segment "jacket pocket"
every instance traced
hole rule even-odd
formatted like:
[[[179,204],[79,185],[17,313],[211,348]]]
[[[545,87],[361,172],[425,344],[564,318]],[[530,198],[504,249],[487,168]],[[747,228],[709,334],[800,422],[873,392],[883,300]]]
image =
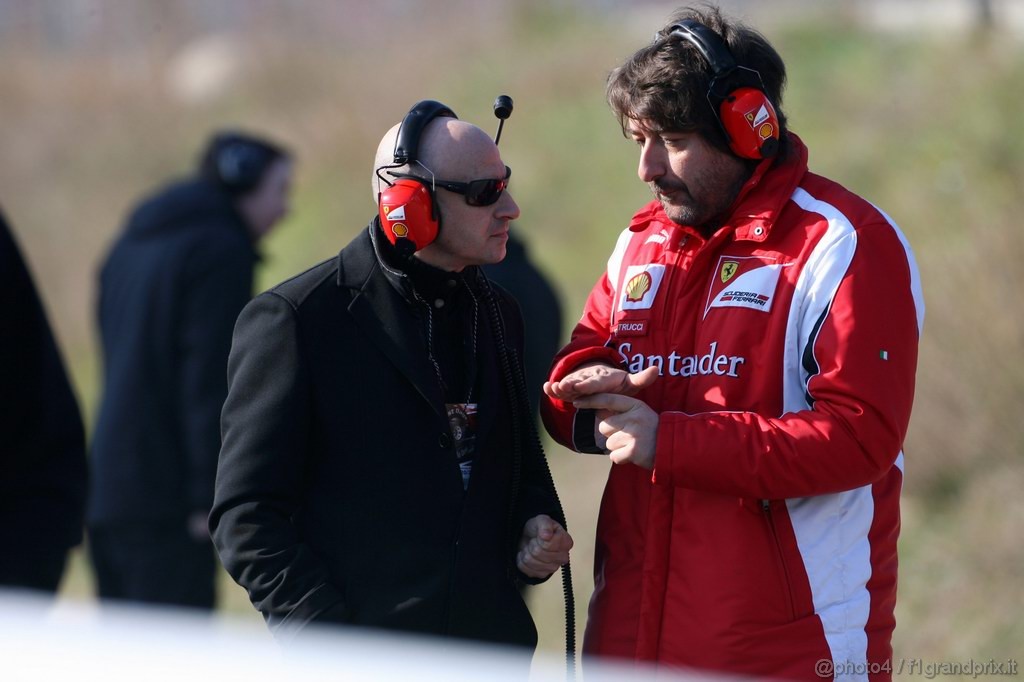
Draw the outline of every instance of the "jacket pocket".
[[[287,642],[292,639],[309,624],[323,618],[323,622],[340,623],[347,622],[350,615],[343,602],[337,601],[326,601],[333,598],[327,594],[331,591],[326,585],[320,585],[300,600],[298,604],[285,615],[279,618],[272,615],[267,618],[267,623],[272,633],[278,641]]]
[[[761,508],[774,549],[774,553],[779,574],[783,584],[783,595],[784,603],[788,605],[789,622],[796,620],[796,610],[790,573],[776,524],[771,500],[761,500]]]

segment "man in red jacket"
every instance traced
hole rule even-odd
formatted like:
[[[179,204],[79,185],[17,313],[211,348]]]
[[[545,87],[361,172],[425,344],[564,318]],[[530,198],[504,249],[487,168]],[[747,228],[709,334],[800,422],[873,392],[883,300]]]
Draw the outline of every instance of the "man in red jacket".
[[[678,11],[652,43],[640,49],[609,76],[608,99],[626,134],[640,146],[639,175],[655,195],[623,231],[568,344],[556,357],[541,412],[555,439],[580,452],[608,453],[613,463],[599,513],[594,586],[584,647],[591,654],[782,679],[889,679],[891,671],[903,443],[910,415],[923,306],[916,264],[902,233],[882,211],[834,182],[809,172],[805,144],[788,130],[780,106],[786,68],[764,37],[711,9]]]

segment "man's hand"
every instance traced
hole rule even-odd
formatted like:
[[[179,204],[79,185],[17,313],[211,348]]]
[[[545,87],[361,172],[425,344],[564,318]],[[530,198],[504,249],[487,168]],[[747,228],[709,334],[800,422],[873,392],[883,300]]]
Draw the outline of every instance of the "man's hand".
[[[654,365],[636,374],[631,374],[622,369],[603,363],[589,363],[583,365],[556,382],[544,382],[544,391],[548,396],[566,401],[574,401],[584,396],[605,393],[631,396],[650,385],[659,377],[658,368]]]
[[[524,526],[520,540],[516,563],[518,570],[531,578],[545,579],[569,561],[569,551],[574,544],[570,535],[558,522],[546,515],[541,514],[528,520]]]
[[[642,401],[635,398],[613,394],[599,394],[578,399],[573,404],[578,408],[589,408],[598,410],[596,427],[598,432],[607,439],[604,447],[609,451],[610,459],[616,464],[631,463],[649,470],[653,469],[654,465],[659,419],[658,414]]]

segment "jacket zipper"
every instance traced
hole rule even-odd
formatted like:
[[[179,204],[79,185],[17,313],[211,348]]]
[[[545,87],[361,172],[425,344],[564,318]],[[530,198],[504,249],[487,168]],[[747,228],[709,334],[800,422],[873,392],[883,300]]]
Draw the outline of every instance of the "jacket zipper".
[[[787,602],[789,606],[789,611],[790,621],[796,620],[796,611],[790,577],[784,554],[771,509],[770,500],[764,499],[761,502],[764,515],[776,549],[776,557],[781,568]]]

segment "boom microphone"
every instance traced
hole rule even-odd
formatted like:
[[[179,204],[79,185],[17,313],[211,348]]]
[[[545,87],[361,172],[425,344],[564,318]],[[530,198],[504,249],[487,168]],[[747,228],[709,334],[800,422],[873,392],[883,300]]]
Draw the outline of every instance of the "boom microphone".
[[[499,119],[499,124],[495,139],[495,145],[499,143],[503,127],[504,121],[510,117],[513,109],[513,101],[511,97],[507,95],[502,95],[496,98],[493,108],[495,116]]]

